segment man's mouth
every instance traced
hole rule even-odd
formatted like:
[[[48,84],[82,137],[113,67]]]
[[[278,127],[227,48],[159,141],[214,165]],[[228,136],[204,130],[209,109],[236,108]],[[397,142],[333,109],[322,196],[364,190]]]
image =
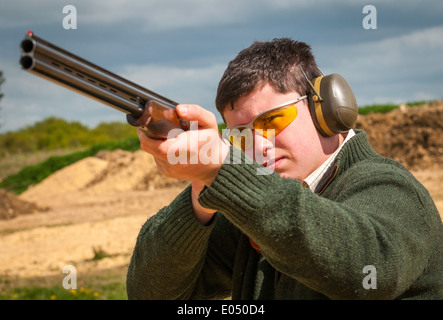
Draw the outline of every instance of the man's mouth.
[[[279,157],[274,159],[266,161],[261,165],[271,170],[274,170],[278,168],[278,167],[282,162],[284,158],[285,157]]]

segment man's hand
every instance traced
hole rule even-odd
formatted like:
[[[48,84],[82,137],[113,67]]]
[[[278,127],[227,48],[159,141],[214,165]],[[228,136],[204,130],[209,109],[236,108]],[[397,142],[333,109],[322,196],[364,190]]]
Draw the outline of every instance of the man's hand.
[[[181,132],[174,137],[163,140],[152,139],[146,136],[142,130],[137,130],[141,145],[141,149],[153,155],[155,161],[159,169],[165,176],[181,180],[188,180],[193,181],[193,195],[192,193],[194,210],[199,221],[206,224],[210,219],[215,211],[204,208],[200,206],[197,200],[198,195],[205,185],[209,186],[215,178],[229,152],[229,147],[223,140],[218,130],[218,125],[214,114],[197,105],[178,105],[176,110],[180,118],[191,121],[191,130]],[[174,110],[169,110],[165,112],[165,117],[168,119],[172,118]]]
[[[152,139],[146,136],[142,130],[137,130],[141,145],[141,149],[153,155],[159,169],[165,176],[181,180],[198,180],[209,186],[215,178],[223,162],[229,151],[229,147],[223,141],[218,131],[218,126],[214,114],[196,105],[178,105],[176,109],[180,118],[191,121],[191,130],[182,132],[173,138],[169,138],[165,140]],[[165,112],[165,118],[171,118],[173,110],[169,110]]]

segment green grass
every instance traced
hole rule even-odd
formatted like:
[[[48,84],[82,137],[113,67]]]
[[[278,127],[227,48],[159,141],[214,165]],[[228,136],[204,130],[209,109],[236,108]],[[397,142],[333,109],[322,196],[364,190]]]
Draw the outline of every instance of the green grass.
[[[63,275],[58,276],[40,277],[24,279],[0,279],[0,300],[127,300],[126,287],[125,283],[126,277],[126,268],[119,268],[109,270],[99,270],[91,274],[79,274],[77,281],[77,287],[75,290],[63,288]]]
[[[112,282],[107,284],[97,285],[93,288],[85,288],[81,287],[76,289],[64,289],[61,285],[50,287],[25,287],[11,288],[0,294],[0,300],[127,300],[126,290],[124,282]]]
[[[372,105],[361,107],[358,110],[359,114],[364,115],[366,115],[370,113],[386,113],[391,111],[399,107],[399,105],[395,104],[386,104],[380,105],[374,104],[376,105]]]
[[[399,108],[400,104],[394,104],[389,103],[385,104],[376,104],[364,106],[359,108],[358,110],[359,114],[364,115],[366,115],[370,113],[386,113],[398,108]],[[419,106],[430,102],[432,101],[414,101],[416,102],[411,102],[405,103],[406,107],[410,107]]]

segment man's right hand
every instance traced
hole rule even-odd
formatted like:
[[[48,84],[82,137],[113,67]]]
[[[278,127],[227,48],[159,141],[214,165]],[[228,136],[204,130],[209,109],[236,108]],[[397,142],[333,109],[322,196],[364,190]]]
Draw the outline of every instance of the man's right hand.
[[[141,130],[137,131],[140,141],[141,149],[149,153],[153,156],[158,168],[165,176],[181,180],[185,180],[192,181],[192,201],[196,218],[203,224],[208,223],[216,211],[204,208],[198,203],[198,195],[204,187],[210,185],[217,175],[226,157],[229,153],[229,147],[222,138],[218,130],[218,126],[215,115],[209,111],[197,105],[178,105],[176,109],[178,116],[182,119],[190,121],[198,124],[198,130],[194,131],[184,131],[171,139],[163,140],[151,139]],[[188,160],[186,163],[173,163],[169,162],[170,150],[175,154],[176,149],[185,154]],[[211,156],[214,156],[214,161],[201,161],[200,157],[205,156],[208,149],[211,151]],[[191,157],[198,158],[197,163],[190,163]],[[173,116],[166,111],[165,118]],[[195,140],[191,144],[191,139]]]

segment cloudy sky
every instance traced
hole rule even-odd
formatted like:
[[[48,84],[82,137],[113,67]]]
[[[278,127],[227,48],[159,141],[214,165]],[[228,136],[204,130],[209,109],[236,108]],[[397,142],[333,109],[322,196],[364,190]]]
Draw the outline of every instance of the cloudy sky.
[[[43,38],[117,74],[179,102],[199,104],[216,113],[214,103],[218,82],[227,64],[241,50],[257,40],[262,41],[280,37],[288,37],[310,43],[320,68],[326,73],[339,73],[347,79],[353,89],[360,106],[376,103],[399,103],[443,98],[443,1],[439,0],[334,0],[111,0],[1,0],[0,5],[0,68],[6,81],[0,89],[4,96],[0,103],[0,132],[13,131],[50,116],[55,116],[82,123],[92,127],[103,121],[125,121],[124,115],[119,112],[21,70],[19,66],[19,45],[28,30]],[[65,5],[74,5],[77,11],[77,29],[64,29],[63,24]],[[376,29],[364,29],[362,22],[368,14],[362,9],[369,4],[376,8]]]

